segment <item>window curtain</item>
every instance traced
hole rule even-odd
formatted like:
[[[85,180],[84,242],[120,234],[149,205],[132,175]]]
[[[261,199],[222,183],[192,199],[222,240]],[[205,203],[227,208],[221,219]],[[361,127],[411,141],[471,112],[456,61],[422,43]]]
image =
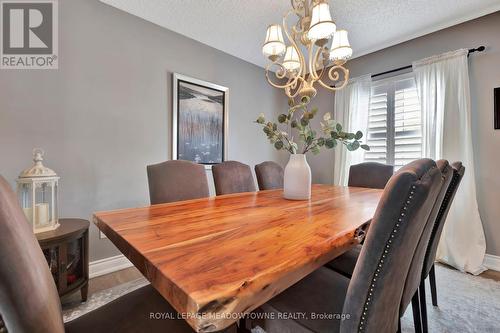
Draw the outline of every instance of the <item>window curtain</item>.
[[[371,90],[371,75],[367,75],[357,78],[351,79],[344,88],[335,92],[334,115],[334,120],[340,123],[346,131],[352,132],[361,131],[364,135],[361,141],[366,142],[366,138],[368,126],[368,119]],[[336,147],[334,155],[334,184],[343,186],[347,186],[350,166],[356,164],[363,162],[364,156],[364,150],[360,149],[350,153],[346,148],[339,145]]]
[[[462,271],[471,273],[476,275],[485,270],[483,263],[486,247],[484,232],[477,205],[474,163],[471,130],[471,120],[470,97],[467,50],[462,49],[421,60],[413,63],[413,67],[422,110],[423,130],[423,156],[435,159],[446,159],[451,163],[455,161],[461,161],[466,169],[445,224],[437,253],[437,260],[450,265]]]

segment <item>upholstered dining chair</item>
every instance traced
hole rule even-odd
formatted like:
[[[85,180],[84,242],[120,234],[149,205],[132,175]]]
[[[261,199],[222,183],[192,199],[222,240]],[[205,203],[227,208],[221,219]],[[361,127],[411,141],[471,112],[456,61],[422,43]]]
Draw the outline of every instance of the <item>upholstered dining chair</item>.
[[[443,202],[446,193],[452,179],[453,171],[447,160],[439,160],[436,164],[442,175],[442,179],[438,194],[434,203],[423,232],[421,236],[414,254],[406,280],[400,307],[400,318],[402,318],[411,300],[414,319],[415,332],[422,332],[421,304],[423,300],[420,299],[419,288],[424,260],[427,247],[431,236],[432,230]]]
[[[441,184],[431,211],[427,219],[427,222],[415,252],[406,281],[400,308],[400,316],[402,317],[410,302],[412,303],[412,307],[416,331],[420,332],[422,328],[421,320],[420,300],[417,292],[420,279],[420,272],[423,264],[425,251],[431,235],[432,228],[442,205],[446,192],[451,181],[452,172],[451,168],[446,160],[441,160],[437,162],[437,167],[440,171],[442,175]],[[362,246],[358,246],[332,261],[325,265],[347,277],[351,277],[357,262],[361,247]]]
[[[284,178],[284,170],[280,165],[275,162],[271,161],[267,161],[259,164],[255,165],[255,171],[258,184],[260,190],[264,190],[279,189],[283,188]]]
[[[374,162],[366,162],[355,165],[351,165],[349,173],[348,186],[352,186],[361,187],[383,189],[389,180],[392,176],[394,172],[394,168],[392,165],[388,165]]]
[[[179,160],[172,160],[156,164],[147,166],[147,171],[151,204],[157,204],[184,200],[201,198],[209,196],[209,190],[208,183],[204,166],[189,161]]]
[[[109,332],[171,332],[188,333],[193,331],[184,320],[158,320],[150,319],[150,313],[167,313],[176,319],[176,312],[162,296],[150,285],[138,289],[68,323],[63,323],[60,301],[53,278],[41,249],[17,201],[16,196],[4,178],[0,175],[0,315],[8,332],[16,333]]]
[[[432,302],[433,306],[438,306],[437,301],[437,293],[435,273],[435,260],[437,249],[441,235],[449,210],[464,174],[465,168],[461,162],[455,162],[451,164],[452,172],[451,180],[447,188],[440,208],[432,227],[431,235],[427,245],[421,275],[419,290],[423,332],[427,333],[428,329],[427,316],[427,308],[425,292],[425,281],[428,276],[429,278]],[[438,166],[441,161],[438,161]]]
[[[345,277],[336,272],[325,267],[320,268],[260,307],[262,311],[275,314],[273,319],[263,319],[264,330],[269,333],[280,332],[343,332],[394,332],[398,329],[399,305],[403,292],[405,281],[413,255],[423,231],[441,185],[441,173],[433,160],[421,159],[407,165],[398,171],[387,184],[373,218],[351,279]],[[281,319],[279,314],[296,314],[302,312],[306,315],[285,320]],[[324,317],[314,318],[313,314],[328,314]]]
[[[250,167],[247,165],[237,161],[225,161],[225,162],[218,164],[212,166],[212,171],[216,193],[218,195],[246,192],[252,192],[256,191],[254,179]]]

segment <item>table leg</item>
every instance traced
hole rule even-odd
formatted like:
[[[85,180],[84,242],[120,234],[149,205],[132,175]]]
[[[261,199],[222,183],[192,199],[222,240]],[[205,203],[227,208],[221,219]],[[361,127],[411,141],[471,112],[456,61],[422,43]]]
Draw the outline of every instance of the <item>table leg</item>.
[[[88,291],[88,283],[86,284],[82,287],[80,291],[81,293],[81,297],[83,302],[86,302],[87,301]]]
[[[243,318],[239,320],[237,324],[237,333],[251,333],[251,330],[246,327],[248,321],[244,318]]]

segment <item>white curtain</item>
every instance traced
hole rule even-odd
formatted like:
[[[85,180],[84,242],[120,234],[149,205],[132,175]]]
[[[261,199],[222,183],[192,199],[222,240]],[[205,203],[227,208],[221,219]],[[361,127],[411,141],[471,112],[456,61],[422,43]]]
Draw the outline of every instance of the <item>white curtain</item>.
[[[351,79],[344,88],[335,93],[334,114],[334,120],[342,125],[345,131],[353,132],[360,131],[366,136],[368,125],[368,118],[371,90],[371,75],[366,75],[358,78]],[[364,150],[360,149],[354,152],[347,151],[344,147],[338,146],[335,150],[334,163],[334,184],[338,185],[347,186],[349,173],[349,168],[351,165],[363,162],[364,156]],[[366,143],[365,136],[361,140]]]
[[[417,61],[413,65],[422,110],[423,130],[423,155],[436,160],[444,158],[451,162],[461,161],[465,167],[465,173],[458,190],[446,221],[437,254],[437,260],[448,264],[460,270],[474,274],[479,274],[486,269],[482,265],[486,248],[484,232],[477,205],[475,177],[471,131],[471,116],[467,50],[463,49]]]

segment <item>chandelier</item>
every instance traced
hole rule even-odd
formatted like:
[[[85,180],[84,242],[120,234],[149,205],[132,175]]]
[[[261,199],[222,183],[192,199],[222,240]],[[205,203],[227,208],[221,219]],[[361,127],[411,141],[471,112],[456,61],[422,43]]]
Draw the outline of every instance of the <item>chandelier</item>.
[[[333,91],[342,89],[346,84],[349,78],[349,70],[343,66],[352,55],[352,49],[349,44],[347,31],[338,29],[332,19],[329,6],[326,0],[291,0],[292,9],[284,15],[282,24],[272,24],[267,29],[265,42],[262,48],[263,54],[271,61],[266,67],[266,78],[271,85],[284,90],[287,96],[292,100],[298,96],[302,98],[306,96],[310,98],[314,97],[317,92],[315,85],[317,83],[327,89]],[[288,19],[295,14],[296,21],[289,26]],[[285,44],[283,31],[289,44]],[[330,38],[333,42],[328,46]],[[307,62],[304,53],[307,53]]]

